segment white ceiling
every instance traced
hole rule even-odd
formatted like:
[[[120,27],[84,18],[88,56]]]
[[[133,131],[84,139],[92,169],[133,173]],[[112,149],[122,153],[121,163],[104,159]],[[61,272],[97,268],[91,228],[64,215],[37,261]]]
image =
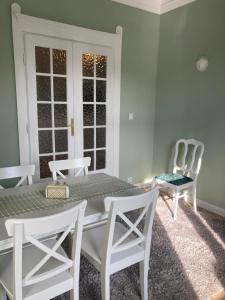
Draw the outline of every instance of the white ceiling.
[[[175,9],[179,7],[190,3],[195,1],[197,0],[112,0],[112,1],[127,5],[158,14],[162,14]]]

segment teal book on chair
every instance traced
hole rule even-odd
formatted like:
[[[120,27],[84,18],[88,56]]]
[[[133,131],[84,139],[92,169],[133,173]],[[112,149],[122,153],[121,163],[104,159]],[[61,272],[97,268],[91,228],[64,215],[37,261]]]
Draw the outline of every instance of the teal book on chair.
[[[180,174],[172,173],[163,173],[158,176],[154,177],[157,179],[168,182],[169,183],[178,186],[188,183],[193,181],[193,179],[189,177]]]

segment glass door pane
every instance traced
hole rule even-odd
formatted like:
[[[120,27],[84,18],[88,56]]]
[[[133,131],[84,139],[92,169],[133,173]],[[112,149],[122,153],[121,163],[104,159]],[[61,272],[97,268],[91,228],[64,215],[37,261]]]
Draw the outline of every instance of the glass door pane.
[[[68,116],[68,75],[67,64],[68,66],[67,50],[62,48],[51,47],[44,47],[37,45],[39,46],[35,46],[35,61],[36,93],[37,116],[38,157],[40,172],[40,178],[52,177],[48,165],[49,161],[61,159],[67,159],[69,155],[69,130],[68,123],[69,123]]]
[[[83,94],[82,98],[83,106],[83,155],[88,156],[92,158],[92,163],[89,171],[94,171],[104,169],[106,168],[106,157],[107,147],[106,143],[107,127],[106,107],[107,105],[107,86],[108,82],[107,71],[107,56],[94,54],[90,52],[82,53],[82,88]]]

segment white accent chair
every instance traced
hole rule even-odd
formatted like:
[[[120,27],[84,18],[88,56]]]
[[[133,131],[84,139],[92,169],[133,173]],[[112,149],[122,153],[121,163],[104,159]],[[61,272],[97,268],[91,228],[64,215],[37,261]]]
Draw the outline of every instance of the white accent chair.
[[[44,217],[29,219],[8,219],[5,223],[6,228],[9,236],[13,237],[13,252],[6,254],[0,256],[0,284],[5,290],[10,299],[23,300],[31,300],[50,299],[71,290],[71,295],[70,299],[79,300],[79,282],[80,260],[80,254],[84,214],[86,205],[86,201],[82,201],[78,205],[59,213]],[[61,245],[64,240],[73,229],[73,238],[72,255],[71,260],[66,254]],[[38,236],[48,236],[53,233],[62,233],[56,241],[56,239],[38,240]],[[29,242],[24,246],[23,242]]]
[[[27,165],[23,166],[16,166],[10,167],[0,168],[0,180],[2,180],[20,177],[22,177],[16,185],[17,188],[19,186],[27,180],[27,182],[30,186],[32,183],[32,176],[34,175],[35,171],[35,165]],[[0,189],[5,189],[1,186],[0,184]]]
[[[148,277],[150,250],[151,246],[152,227],[156,204],[158,196],[158,188],[155,189],[137,196],[121,197],[109,197],[105,198],[105,205],[106,211],[109,207],[109,213],[107,225],[97,227],[86,231],[83,234],[82,245],[82,253],[96,268],[101,274],[102,299],[106,300],[110,300],[110,275],[130,266],[137,263],[140,263],[140,277],[142,300],[148,300]],[[134,223],[124,214],[135,210],[140,213],[138,217]],[[143,219],[144,223],[144,228],[142,233],[138,228],[138,226]],[[122,223],[117,221],[118,216],[127,226],[122,225]]]
[[[61,176],[64,180],[66,177],[61,171],[65,170],[78,169],[77,174],[76,172],[75,176],[79,176],[83,171],[83,175],[87,175],[88,173],[88,167],[90,166],[91,162],[91,158],[89,157],[85,157],[81,158],[75,159],[70,159],[54,161],[50,161],[49,164],[50,171],[52,172],[54,182],[55,181],[57,181],[57,174]]]
[[[156,177],[156,182],[163,188],[169,188],[173,193],[173,198],[175,201],[174,216],[174,220],[176,220],[179,200],[180,198],[185,197],[186,201],[187,194],[183,193],[184,190],[192,194],[194,212],[197,212],[196,188],[197,184],[197,180],[201,166],[203,153],[204,153],[204,144],[201,142],[194,139],[181,139],[176,142],[175,149],[175,153],[173,163],[173,173],[163,174],[166,179],[168,174],[168,178],[172,176],[173,177],[177,175],[177,179],[173,180],[167,180],[162,179],[163,176]]]

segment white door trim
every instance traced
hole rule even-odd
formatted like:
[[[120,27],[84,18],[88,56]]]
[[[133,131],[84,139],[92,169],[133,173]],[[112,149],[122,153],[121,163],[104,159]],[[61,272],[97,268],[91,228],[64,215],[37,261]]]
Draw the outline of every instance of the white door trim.
[[[114,52],[114,60],[113,97],[113,104],[114,108],[113,112],[114,134],[114,147],[113,151],[114,161],[113,175],[119,176],[119,139],[120,117],[120,93],[121,71],[122,34],[122,27],[117,25],[116,33],[108,33],[84,28],[47,20],[26,15],[21,13],[21,8],[17,3],[13,3],[11,8],[12,10],[12,21],[13,39],[14,51],[15,69],[16,85],[17,101],[18,123],[20,157],[20,164],[22,165],[31,163],[29,134],[28,105],[26,78],[26,65],[24,38],[27,33],[31,33],[45,36],[65,39],[77,42],[89,43],[98,46],[108,47]]]

